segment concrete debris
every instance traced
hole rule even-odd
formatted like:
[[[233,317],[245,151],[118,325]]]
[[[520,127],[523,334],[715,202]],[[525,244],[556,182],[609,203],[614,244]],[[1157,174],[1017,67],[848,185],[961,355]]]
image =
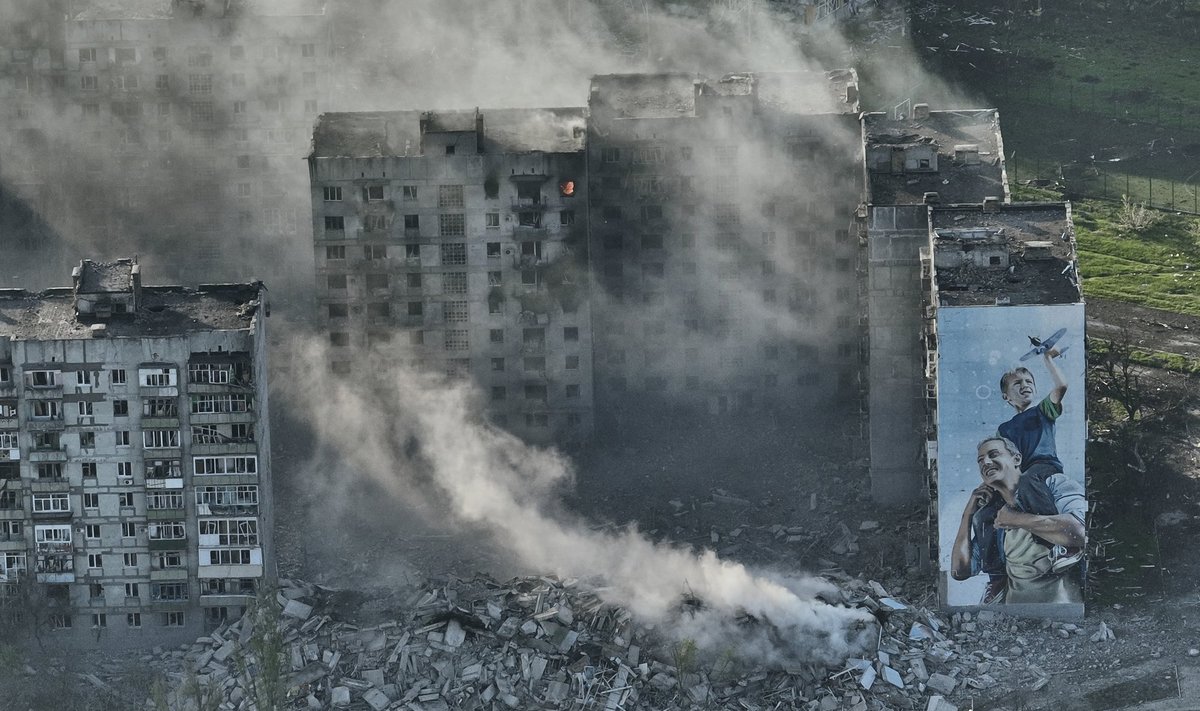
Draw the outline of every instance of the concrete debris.
[[[1097,643],[1107,641],[1111,641],[1116,639],[1115,633],[1102,621],[1097,632],[1093,633],[1090,637],[1090,641]]]
[[[1021,669],[1034,687],[1048,683],[1048,675],[1024,659],[1020,648],[982,646],[988,630],[1008,629],[1012,621],[999,612],[957,613],[949,619],[891,593],[879,582],[854,579],[835,570],[828,572],[844,604],[869,609],[881,624],[876,647],[831,668],[818,664],[770,670],[742,667],[729,651],[721,659],[680,658],[680,641],[637,623],[628,611],[603,602],[596,592],[575,580],[550,577],[517,578],[503,583],[484,577],[431,584],[414,591],[391,619],[374,626],[359,626],[335,617],[336,592],[285,578],[273,614],[253,616],[223,625],[178,654],[178,670],[169,674],[179,689],[190,675],[219,697],[222,711],[251,711],[257,704],[252,676],[262,670],[257,657],[270,624],[276,623],[288,710],[349,709],[356,711],[404,711],[545,709],[617,711],[711,709],[770,709],[800,711],[878,711],[891,708],[957,711],[951,700],[1000,685]],[[1077,625],[1055,623],[1045,633],[1083,634]],[[966,629],[981,627],[980,647],[972,650]],[[854,537],[844,525],[835,532],[835,540],[848,542]],[[1111,639],[1112,631],[1102,623],[1103,639]],[[771,624],[748,618],[742,624]]]

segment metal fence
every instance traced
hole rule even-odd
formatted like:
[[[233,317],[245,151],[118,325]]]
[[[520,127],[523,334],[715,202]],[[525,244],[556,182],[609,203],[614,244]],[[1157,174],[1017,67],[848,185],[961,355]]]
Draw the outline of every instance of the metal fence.
[[[1190,181],[1159,179],[1137,174],[1151,172],[1136,165],[1152,159],[1125,160],[1119,163],[1087,162],[1064,163],[1036,158],[1027,160],[1014,153],[1007,158],[1008,177],[1012,184],[1028,184],[1060,190],[1067,198],[1086,198],[1119,201],[1125,196],[1148,207],[1200,215],[1200,175],[1193,175]]]

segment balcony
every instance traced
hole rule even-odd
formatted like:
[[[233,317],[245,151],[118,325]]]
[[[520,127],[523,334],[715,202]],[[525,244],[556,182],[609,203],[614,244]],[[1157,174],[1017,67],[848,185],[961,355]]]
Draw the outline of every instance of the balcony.
[[[30,451],[28,459],[32,462],[65,462],[67,459],[65,448],[60,448],[56,449],[35,449]]]
[[[45,493],[70,492],[70,481],[64,476],[49,478],[37,478],[30,481],[29,485],[32,493]]]
[[[188,580],[188,569],[184,567],[173,568],[153,569],[150,572],[150,580],[154,582],[171,581],[184,581]]]
[[[56,418],[31,418],[26,421],[26,429],[31,432],[60,431],[65,430],[65,420],[60,416]]]
[[[178,520],[186,514],[183,508],[177,509],[147,509],[146,514],[147,521],[159,521]]]
[[[183,489],[183,481],[182,477],[159,478],[147,476],[145,483],[146,489]]]
[[[238,442],[230,441],[228,442],[196,444],[192,444],[191,449],[191,455],[196,456],[228,455],[249,454],[258,454],[258,448],[257,443],[253,442]]]
[[[180,539],[153,539],[148,541],[148,547],[150,551],[162,551],[183,550],[187,550],[187,538]]]
[[[60,520],[69,520],[73,518],[73,511],[69,509],[67,510],[53,510],[33,511],[31,515],[35,521]]]
[[[157,417],[143,416],[141,423],[141,427],[149,429],[180,429],[180,420],[177,415],[172,417]]]
[[[511,202],[511,208],[514,212],[529,211],[544,211],[547,207],[547,203],[539,198],[514,198]]]

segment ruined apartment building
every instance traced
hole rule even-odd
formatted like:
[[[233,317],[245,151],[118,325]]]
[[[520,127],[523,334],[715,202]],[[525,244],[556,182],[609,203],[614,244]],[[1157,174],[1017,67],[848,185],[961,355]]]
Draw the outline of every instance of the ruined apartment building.
[[[925,315],[922,334],[928,419],[927,468],[937,493],[938,589],[943,607],[973,607],[999,590],[1008,611],[1083,617],[1086,563],[1070,556],[1085,549],[1084,523],[1088,509],[1085,492],[1086,396],[1085,309],[1078,272],[1070,204],[1058,203],[1006,203],[991,197],[978,204],[930,205],[926,242],[921,251]],[[1059,516],[1056,531],[1076,530],[1075,543],[1034,539],[1019,525],[1008,527],[1000,541],[1004,554],[1003,567],[992,565],[984,553],[971,553],[977,566],[967,575],[953,573],[952,554],[966,508],[970,512],[988,458],[981,443],[1003,436],[1021,482],[1018,509],[1032,515]],[[1046,487],[1046,499],[1039,502],[1038,485]]]
[[[584,439],[592,428],[592,337],[583,266],[586,247],[587,203],[584,148],[585,122],[582,109],[511,109],[456,112],[392,112],[323,114],[315,129],[310,165],[319,319],[328,332],[335,373],[369,370],[371,352],[453,377],[470,376],[489,398],[488,409],[495,422],[534,441]]]
[[[859,242],[853,211],[862,190],[856,73],[846,70],[823,73],[747,73],[708,78],[685,73],[594,76],[589,99],[588,174],[597,410],[611,425],[660,405],[716,414],[759,409],[828,407],[840,404],[858,409],[860,380]]]
[[[101,644],[156,643],[190,639],[225,620],[236,618],[274,576],[263,291],[261,284],[208,285],[195,289],[142,286],[139,265],[130,260],[102,264],[86,260],[73,272],[74,286],[34,293],[13,289],[0,290],[0,581],[5,612],[42,626],[42,638]]]
[[[10,253],[29,283],[52,282],[73,249],[61,235],[88,235],[150,256],[164,272],[184,262],[212,278],[224,278],[232,266],[254,260],[284,265],[282,273],[301,270],[309,211],[303,177],[293,163],[307,148],[312,121],[329,104],[333,53],[324,0],[76,0],[59,3],[57,19],[19,26],[37,31],[37,40],[14,30],[5,41],[15,44],[11,60],[3,68],[17,88],[0,111],[9,112],[0,175],[6,196],[25,216],[15,233],[26,235]],[[16,0],[20,17],[31,13],[31,2]]]
[[[1006,203],[1009,199],[998,113],[995,109],[931,111],[927,104],[916,104],[908,117],[874,113],[863,115],[862,125],[867,191],[865,221],[868,243],[867,303],[869,344],[869,428],[872,493],[876,500],[897,503],[927,499],[929,492],[925,467],[926,442],[933,439],[926,416],[926,362],[922,335],[924,314],[920,250],[928,244],[930,208],[941,203],[981,203],[989,197]]]

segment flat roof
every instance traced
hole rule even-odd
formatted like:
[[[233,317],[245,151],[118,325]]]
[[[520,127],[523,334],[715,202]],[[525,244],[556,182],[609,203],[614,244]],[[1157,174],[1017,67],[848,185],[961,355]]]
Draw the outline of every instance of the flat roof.
[[[130,260],[121,260],[114,262],[98,262],[90,260],[84,260],[80,267],[79,291],[83,293],[118,292],[133,292],[133,269],[134,263]]]
[[[104,323],[107,338],[167,336],[214,330],[232,330],[249,328],[260,308],[260,286],[256,284],[216,284],[191,288],[175,286],[143,287],[139,308],[133,316],[117,316],[102,321],[92,318],[81,320],[76,316],[74,298],[70,288],[57,288],[39,292],[30,292],[20,289],[0,289],[0,335],[17,340],[55,340],[91,338],[91,324]]]
[[[936,206],[931,210],[931,245],[934,252],[934,276],[938,289],[939,306],[957,306],[996,304],[998,299],[1009,305],[1078,303],[1082,300],[1078,276],[1073,226],[1068,203],[1012,203],[992,205],[989,209],[980,204]],[[938,268],[937,251],[964,252],[990,249],[1007,251],[1007,266],[989,268],[970,263],[950,268]]]
[[[177,12],[184,17],[191,17],[194,3],[179,3],[174,0],[86,0],[83,6],[75,11],[72,19],[80,21],[133,20],[164,20],[174,18]],[[236,0],[231,6],[230,18],[242,15],[269,17],[282,17],[316,15],[325,15],[327,0]],[[208,7],[202,18],[220,18],[225,0],[209,1],[193,0]]]
[[[475,131],[475,110],[450,111],[407,111],[326,113],[319,117],[313,133],[313,157],[400,157],[421,155],[421,121],[427,119],[430,132]],[[482,151],[486,153],[523,153],[527,152],[572,153],[583,151],[586,132],[585,109],[570,108],[502,109],[479,109],[483,124]]]
[[[714,77],[690,73],[647,73],[598,75],[592,77],[590,88],[590,105],[594,112],[613,118],[648,119],[696,117],[696,95],[731,96],[756,96],[759,104],[784,112],[803,114],[854,114],[858,112],[857,91],[847,94],[848,86],[858,84],[857,74],[851,68],[829,71],[781,71],[732,73]]]
[[[941,203],[981,202],[987,196],[1006,198],[1003,149],[998,111],[994,109],[931,111],[925,119],[894,119],[883,113],[870,113],[863,117],[864,138],[869,162],[871,149],[881,147],[927,146],[935,149],[938,157],[937,171],[881,171],[868,169],[869,203],[877,205],[920,204],[926,192],[936,192]],[[956,147],[973,145],[977,150],[978,162],[972,164],[955,160]]]

